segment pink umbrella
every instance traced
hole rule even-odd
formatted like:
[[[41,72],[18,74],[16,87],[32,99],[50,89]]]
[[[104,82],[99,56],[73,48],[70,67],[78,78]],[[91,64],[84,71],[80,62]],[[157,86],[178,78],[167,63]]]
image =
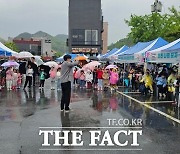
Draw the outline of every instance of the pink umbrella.
[[[84,65],[82,69],[85,70],[94,70],[95,66],[97,66],[101,65],[101,63],[97,61],[93,61],[89,63],[85,65]]]
[[[9,61],[4,63],[0,66],[6,67],[17,66],[18,68],[19,64],[17,62],[13,61]]]
[[[116,65],[109,65],[104,69],[109,69],[118,68]]]

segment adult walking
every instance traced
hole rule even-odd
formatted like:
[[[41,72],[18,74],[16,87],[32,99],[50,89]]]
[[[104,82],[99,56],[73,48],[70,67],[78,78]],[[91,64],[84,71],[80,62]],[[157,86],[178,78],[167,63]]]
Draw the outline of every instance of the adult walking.
[[[38,69],[37,65],[35,61],[35,58],[33,56],[31,59],[31,63],[30,64],[33,70],[33,86],[35,86],[36,82],[36,76],[38,73]]]
[[[33,72],[33,68],[32,70],[31,65],[28,64],[28,67],[26,71],[26,78],[24,86],[24,90],[29,82],[29,87],[28,85],[30,91],[30,89],[32,84]]]
[[[62,92],[61,105],[61,111],[64,111],[64,106],[65,108],[65,112],[69,112],[69,108],[71,93],[71,82],[73,78],[73,70],[72,68],[80,63],[78,61],[73,63],[71,61],[71,56],[69,55],[65,55],[64,57],[64,61],[62,65],[61,66],[61,79],[60,77],[61,85]]]

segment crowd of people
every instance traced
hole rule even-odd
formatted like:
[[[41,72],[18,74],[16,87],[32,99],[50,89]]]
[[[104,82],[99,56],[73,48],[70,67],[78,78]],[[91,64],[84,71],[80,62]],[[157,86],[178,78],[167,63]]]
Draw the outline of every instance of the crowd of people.
[[[146,71],[143,67],[133,66],[126,67],[125,69],[120,67],[115,68],[107,69],[106,68],[107,65],[103,65],[101,66],[95,67],[94,70],[89,70],[85,71],[81,69],[75,68],[73,74],[74,78],[74,82],[73,83],[75,87],[91,89],[96,89],[99,91],[106,90],[109,86],[112,92],[117,89],[122,86],[123,87],[129,88],[132,92],[139,92],[143,94],[141,95],[145,95],[152,94],[157,95],[158,98],[161,99],[165,98],[173,101],[174,99],[177,104],[179,97],[179,85],[180,77],[177,73],[177,68],[176,66],[170,67],[166,67],[168,66],[164,65],[161,67],[157,65],[156,67],[148,69],[147,67]]]
[[[108,63],[93,67],[94,69],[83,70],[82,66],[78,65],[78,67],[73,67],[73,85],[75,88],[86,89],[92,89],[100,91],[107,90],[109,86],[111,93],[119,87],[124,87],[128,88],[133,92],[139,92],[145,95],[152,94],[157,95],[158,98],[161,99],[165,98],[169,100],[173,100],[177,103],[179,99],[179,84],[180,78],[178,75],[177,66],[170,67],[157,65],[153,65],[149,68],[143,69],[145,68],[135,65],[121,66],[113,67],[109,69],[106,69]],[[53,66],[48,71],[43,67],[38,67],[35,62],[33,57],[31,60],[26,62],[18,68],[9,67],[5,69],[1,67],[0,70],[0,89],[6,87],[8,91],[13,90],[19,89],[21,88],[26,89],[27,85],[30,90],[32,86],[36,86],[38,82],[39,89],[44,89],[45,82],[48,77],[51,81],[51,90],[61,90],[61,84],[62,72],[61,67],[55,68],[57,67]]]

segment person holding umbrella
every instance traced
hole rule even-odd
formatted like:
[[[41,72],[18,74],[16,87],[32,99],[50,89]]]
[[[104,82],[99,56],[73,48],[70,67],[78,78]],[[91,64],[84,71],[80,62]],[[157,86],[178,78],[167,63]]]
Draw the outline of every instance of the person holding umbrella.
[[[71,69],[75,66],[79,64],[79,61],[77,61],[73,63],[71,61],[71,57],[70,55],[66,55],[62,58],[64,58],[64,61],[61,66],[61,77],[60,77],[62,93],[61,104],[61,111],[64,111],[64,106],[65,108],[65,112],[69,112],[70,109],[69,108],[71,92],[71,81],[73,78],[73,69]]]
[[[36,80],[36,76],[38,73],[38,69],[37,65],[35,61],[35,58],[33,57],[32,56],[30,64],[33,70],[33,86],[35,86]]]

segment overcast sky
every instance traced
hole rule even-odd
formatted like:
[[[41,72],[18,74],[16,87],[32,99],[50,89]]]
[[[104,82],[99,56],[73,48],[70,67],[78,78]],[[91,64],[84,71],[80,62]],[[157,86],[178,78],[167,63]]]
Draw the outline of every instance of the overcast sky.
[[[52,35],[61,34],[68,34],[68,26],[67,28],[68,20],[68,0],[0,0],[0,20],[1,18],[0,27],[0,37],[7,39],[8,36],[14,37],[23,32],[34,33],[40,30],[44,31]],[[130,30],[126,24],[125,25],[124,19],[129,19],[131,14],[142,15],[151,13],[150,6],[156,0],[102,0],[102,6],[104,18],[109,24],[109,41],[108,39],[109,44],[123,38],[127,35]],[[160,0],[163,4],[163,9],[162,13],[168,13],[168,7],[175,6],[179,9],[180,4],[180,0]]]

